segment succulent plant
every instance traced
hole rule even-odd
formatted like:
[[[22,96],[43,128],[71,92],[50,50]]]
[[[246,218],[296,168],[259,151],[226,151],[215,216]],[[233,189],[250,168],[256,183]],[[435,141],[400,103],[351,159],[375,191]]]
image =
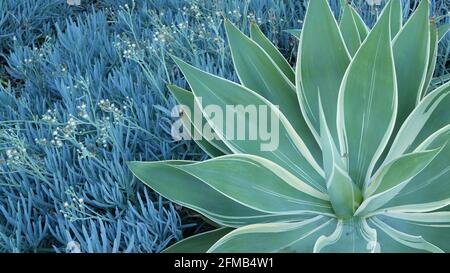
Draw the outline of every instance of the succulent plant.
[[[306,17],[301,31],[298,58],[295,71],[253,22],[250,29],[250,39],[228,21],[224,22],[235,67],[240,84],[201,71],[173,56],[193,92],[174,86],[168,86],[178,102],[191,108],[200,107],[207,127],[219,137],[196,139],[198,143],[212,158],[202,162],[182,161],[130,162],[129,167],[138,178],[161,195],[181,205],[196,211],[217,225],[218,229],[190,237],[170,247],[166,252],[450,252],[450,104],[450,82],[430,91],[440,33],[434,20],[429,20],[429,0],[423,0],[406,23],[402,22],[401,1],[389,1],[372,29],[368,28],[355,10],[342,0],[342,16],[338,25],[327,0],[309,1]],[[220,123],[225,121],[208,113],[206,105],[216,105],[224,109],[229,105],[243,105],[236,113],[249,131],[255,128],[244,107],[252,105],[267,106],[279,121],[279,144],[275,150],[261,150],[262,138],[248,140],[228,138]],[[195,124],[192,112],[182,115],[183,124],[197,133],[205,132]]]

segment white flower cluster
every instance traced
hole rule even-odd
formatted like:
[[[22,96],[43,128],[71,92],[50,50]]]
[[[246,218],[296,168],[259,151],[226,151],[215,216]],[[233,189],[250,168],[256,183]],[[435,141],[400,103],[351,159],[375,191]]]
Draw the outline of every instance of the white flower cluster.
[[[16,149],[8,149],[6,152],[7,159],[9,160],[18,161],[20,158],[20,154],[18,150]],[[26,149],[22,149],[21,152],[26,152]]]
[[[139,59],[142,55],[142,51],[137,43],[129,38],[125,36],[122,37],[119,33],[116,37],[118,41],[114,43],[114,47],[120,52],[121,52],[122,57],[126,59]]]
[[[112,113],[116,125],[118,120],[119,121],[120,121],[124,119],[124,110],[125,112],[128,108],[127,105],[119,106],[114,103],[112,103],[107,99],[103,99],[99,101],[98,105],[102,111],[108,113]]]
[[[164,44],[170,41],[174,40],[173,33],[175,32],[171,30],[171,28],[165,25],[162,25],[160,29],[156,31],[155,32],[153,35],[153,41],[155,42],[159,42],[163,44]],[[175,27],[175,25],[171,26],[174,27]]]

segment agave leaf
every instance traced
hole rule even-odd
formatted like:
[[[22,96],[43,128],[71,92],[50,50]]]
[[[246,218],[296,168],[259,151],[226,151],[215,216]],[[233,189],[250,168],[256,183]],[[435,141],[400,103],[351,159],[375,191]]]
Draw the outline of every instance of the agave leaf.
[[[319,116],[318,93],[322,99],[323,106],[327,123],[330,128],[333,139],[337,140],[336,117],[336,110],[339,88],[342,79],[350,61],[350,56],[348,52],[336,21],[327,0],[318,0],[314,1],[309,1],[308,7],[302,31],[298,54],[299,58],[296,69],[297,90],[301,108],[306,120],[312,129],[318,140],[320,127]]]
[[[368,36],[369,30],[367,26],[364,21],[359,14],[354,8],[351,8],[352,15],[359,33],[359,36],[362,43],[366,38]]]
[[[231,252],[246,253],[262,253],[285,252],[311,252],[318,237],[323,234],[328,234],[332,232],[336,225],[336,219],[320,216],[316,216],[314,218],[300,222],[288,223],[281,223],[259,224],[243,227],[235,230],[226,235],[210,248],[208,252],[227,253]]]
[[[370,174],[377,159],[381,154],[391,134],[395,119],[397,107],[397,88],[391,44],[389,17],[389,5],[384,10],[379,20],[355,56],[346,72],[340,88],[337,117],[338,128],[343,128],[339,132],[341,150],[346,158],[349,174],[356,185],[362,186],[367,174]]]
[[[278,142],[278,146],[274,151],[262,149],[270,143],[264,143],[261,138],[257,138],[258,141],[250,139],[242,140],[235,137],[226,137],[230,133],[228,128],[215,123],[228,124],[224,117],[219,122],[217,117],[213,119],[205,115],[210,125],[231,150],[235,153],[241,153],[257,155],[268,159],[281,166],[304,181],[322,192],[326,192],[326,185],[323,171],[314,158],[300,137],[283,114],[271,103],[256,93],[242,86],[227,80],[220,78],[197,69],[174,57],[174,59],[184,74],[192,89],[197,101],[201,98],[204,105],[218,105],[225,113],[227,106],[234,106],[239,105],[244,106],[236,110],[236,116],[245,121],[239,126],[244,126],[250,130],[254,127],[258,128],[257,121],[249,119],[245,107],[264,106],[268,108],[268,113],[276,116],[271,118],[279,121],[279,130],[272,129],[277,134],[272,141]]]
[[[445,146],[450,139],[450,124],[449,124],[438,130],[430,136],[418,146],[415,150],[416,151],[422,151],[427,149],[431,147],[441,147]]]
[[[427,167],[443,149],[441,147],[436,149],[408,154],[401,157],[380,168],[378,172],[375,174],[368,187],[364,192],[364,201],[358,209],[355,215],[363,216],[382,207],[398,194],[413,178]]]
[[[334,211],[337,216],[343,219],[347,219],[352,217],[354,213],[362,201],[362,196],[361,192],[357,186],[353,182],[346,172],[337,166],[335,165],[327,183],[328,193],[332,206]]]
[[[389,189],[397,185],[401,181],[407,180],[408,178],[413,177],[427,166],[434,158],[440,151],[442,149],[435,149],[433,150],[413,153],[405,155],[389,163],[380,169],[374,176],[374,178],[369,185],[365,192],[365,196],[368,197],[379,193]]]
[[[419,212],[386,212],[382,214],[382,215],[398,219],[399,220],[403,220],[413,222],[420,224],[420,223],[427,224],[432,224],[436,226],[440,225],[441,226],[450,224],[450,211],[438,211],[434,212],[429,212],[425,213]]]
[[[192,138],[192,131],[195,135],[202,136],[202,132],[203,128],[196,128],[193,122],[192,111],[194,111],[194,104],[195,102],[193,93],[174,85],[169,85],[168,88],[180,104],[187,106],[191,111],[188,111],[184,112],[181,118],[185,127],[190,130]],[[231,150],[220,140],[212,139],[208,140],[203,137],[200,139],[194,137],[194,141],[209,155],[212,157],[215,157],[231,153]],[[213,131],[210,127],[205,118],[202,116],[202,124],[209,127],[208,131]]]
[[[421,95],[425,82],[428,67],[430,51],[430,35],[429,12],[429,1],[421,1],[417,9],[393,41],[393,48],[398,87],[398,107],[395,133],[414,108]],[[395,3],[400,1],[391,1]]]
[[[264,34],[255,22],[251,22],[250,29],[251,39],[257,43],[271,58],[275,62],[278,67],[291,82],[295,85],[295,73],[292,67],[280,52]]]
[[[422,233],[419,235],[413,235],[409,233],[415,230],[409,230],[414,227],[405,222],[401,222],[400,226],[396,225],[396,228],[392,227],[393,222],[388,222],[385,218],[377,216],[369,219],[368,222],[374,226],[377,230],[377,240],[381,247],[381,251],[387,253],[409,253],[428,252],[439,253],[444,252],[439,247],[431,243],[424,238]],[[438,234],[442,234],[447,230],[443,229]],[[402,229],[396,229],[402,226]],[[425,227],[421,231],[425,231]],[[429,233],[431,230],[428,230]]]
[[[411,179],[407,185],[399,192],[395,198],[391,200],[383,206],[386,210],[411,212],[418,211],[427,211],[448,205],[450,202],[450,183],[448,183],[448,179],[450,172],[450,168],[448,162],[450,162],[450,124],[428,138],[422,145],[419,145],[418,149],[434,149],[441,148],[442,150],[430,164],[423,170]]]
[[[358,27],[355,21],[353,8],[344,0],[343,3],[343,11],[339,27],[345,42],[348,50],[351,56],[353,57],[360,46],[362,41],[360,36]]]
[[[335,144],[332,138],[328,127],[326,123],[320,97],[319,98],[320,121],[321,125],[320,131],[321,137],[321,143],[324,157],[323,160],[324,169],[327,177],[327,190],[333,209],[337,216],[345,218],[351,217],[362,201],[362,195],[359,189],[344,170],[345,169],[345,165]]]
[[[176,167],[196,177],[216,190],[229,198],[250,208],[268,213],[283,213],[287,214],[316,213],[328,215],[332,215],[331,206],[326,195],[316,190],[289,173],[279,166],[265,159],[259,157],[247,155],[229,155],[193,164],[178,166]]]
[[[202,138],[203,139],[194,139],[195,143],[204,151],[205,151],[208,156],[214,158],[212,157],[216,157],[224,155],[225,153],[218,149],[208,141]],[[183,125],[183,127],[189,130],[190,127],[191,132],[195,131],[199,134],[201,132],[197,131],[187,117],[183,117],[181,118]]]
[[[371,253],[379,252],[380,247],[377,243],[377,234],[376,230],[368,226],[366,220],[362,219],[352,219],[348,220],[339,220],[335,230],[330,236],[321,236],[317,241],[314,247],[314,252],[339,253],[356,253],[354,252],[362,253],[366,252]]]
[[[286,117],[290,117],[290,123],[301,137],[316,159],[320,159],[321,155],[320,148],[310,130],[301,113],[298,103],[295,86],[277,65],[264,49],[245,35],[237,28],[226,19],[225,27],[233,59],[233,62],[241,83],[246,87],[261,95],[273,104],[279,106],[280,110]]]
[[[325,119],[325,116],[322,105],[321,99],[319,96],[319,102],[320,124],[320,141],[322,149],[323,159],[323,167],[327,178],[330,177],[336,166],[342,169],[346,168],[339,151],[331,135],[331,133]]]
[[[409,116],[402,126],[397,135],[385,160],[387,162],[402,155],[403,154],[412,152],[425,140],[434,133],[450,123],[450,109],[448,106],[450,103],[450,82],[443,85],[426,96]]]
[[[411,204],[413,202],[409,202],[410,204],[408,205],[403,205],[390,207],[384,210],[385,213],[395,212],[414,213],[427,213],[433,211],[444,210],[450,206],[450,198],[432,202]]]
[[[228,228],[221,228],[206,232],[200,233],[180,241],[162,251],[162,253],[204,253],[221,238],[233,230],[234,229]]]
[[[445,23],[447,24],[441,25],[438,29],[438,40],[439,42],[443,40],[443,39],[450,30],[450,23]]]
[[[424,85],[422,89],[421,96],[421,100],[427,93],[428,88],[429,90],[430,85],[435,69],[437,60],[438,48],[438,34],[437,27],[435,22],[431,22],[430,25],[430,47],[428,65],[427,72]]]
[[[403,22],[403,18],[401,1],[394,0],[390,0],[392,1],[391,9],[391,37],[395,37],[399,32],[401,30]]]
[[[127,165],[136,177],[161,195],[174,202],[197,211],[210,219],[223,225],[235,227],[255,223],[288,219],[293,217],[273,215],[249,208],[230,199],[193,176],[177,168],[178,166],[183,165],[194,164],[190,161],[162,161],[158,162],[131,162]]]

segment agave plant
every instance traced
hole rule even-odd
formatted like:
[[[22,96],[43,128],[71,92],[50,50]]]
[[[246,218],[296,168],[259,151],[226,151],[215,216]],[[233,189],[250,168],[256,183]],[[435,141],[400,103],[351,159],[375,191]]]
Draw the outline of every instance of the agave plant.
[[[203,118],[219,138],[196,140],[199,144],[212,158],[201,162],[184,161],[130,162],[130,167],[135,176],[161,195],[181,205],[196,211],[217,225],[218,229],[190,237],[170,247],[166,252],[450,252],[450,105],[450,82],[432,90],[428,90],[436,62],[437,45],[444,32],[436,27],[436,21],[429,19],[429,0],[423,0],[407,22],[403,24],[401,1],[394,0],[386,4],[375,25],[370,30],[355,10],[343,0],[341,20],[338,24],[326,0],[310,0],[299,40],[298,60],[295,71],[253,22],[250,39],[227,20],[224,24],[235,67],[240,84],[206,73],[174,57],[175,61],[191,87],[192,92],[173,86],[168,87],[179,103],[191,107],[198,105],[201,97],[203,105],[218,105],[224,108],[228,105],[265,105],[275,113],[280,122],[278,148],[271,151],[260,150],[260,140],[236,140],[227,138],[224,131],[202,106]],[[185,127],[201,133],[202,129],[195,127],[191,113],[183,116]],[[251,120],[245,118],[245,110],[238,114],[251,126]]]

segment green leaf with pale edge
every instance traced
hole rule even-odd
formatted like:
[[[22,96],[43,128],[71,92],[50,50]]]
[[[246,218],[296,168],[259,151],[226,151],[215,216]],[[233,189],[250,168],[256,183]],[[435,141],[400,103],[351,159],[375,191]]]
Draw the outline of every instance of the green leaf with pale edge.
[[[395,252],[396,253],[416,253],[429,252],[438,253],[443,251],[440,248],[436,246],[424,239],[422,235],[414,235],[406,233],[403,231],[395,228],[386,223],[385,224],[385,219],[381,220],[378,216],[368,219],[368,223],[377,229],[377,240],[381,247],[380,248],[382,252],[389,253]]]
[[[264,50],[272,59],[278,67],[291,82],[295,85],[295,72],[291,66],[281,53],[263,33],[256,23],[252,21],[250,28],[251,39],[264,49]]]
[[[176,167],[194,163],[190,161],[161,161],[159,162],[131,162],[127,165],[136,177],[164,197],[183,206],[190,208],[204,215],[208,218],[224,225],[236,227],[255,223],[276,221],[291,218],[283,215],[274,215],[255,210],[238,203],[220,193],[198,179]]]
[[[301,253],[313,251],[314,245],[319,236],[325,234],[329,234],[335,229],[337,221],[335,219],[322,216],[318,216],[311,219],[300,222],[288,223],[281,223],[259,224],[243,227],[235,230],[226,235],[210,248],[208,252],[221,253],[237,252],[240,253],[263,253],[286,252],[297,252]]]
[[[350,4],[343,0],[343,11],[339,27],[345,42],[348,50],[351,56],[354,56],[356,52],[359,48],[361,44],[361,39],[358,27],[355,21],[353,9]]]
[[[437,61],[438,47],[438,34],[437,27],[435,22],[431,22],[430,25],[430,47],[428,65],[427,72],[424,85],[422,89],[421,96],[421,100],[427,94],[427,90],[429,89],[431,81],[433,77]]]
[[[379,20],[353,59],[345,75],[340,89],[337,118],[338,128],[342,128],[339,132],[341,150],[346,158],[349,174],[355,184],[361,187],[366,179],[367,174],[371,172],[377,159],[381,154],[390,136],[395,121],[397,101],[397,94],[395,72],[392,54],[389,18],[389,6],[383,12]]]
[[[294,176],[290,174],[284,169],[270,161],[259,157],[247,155],[229,155],[189,165],[178,166],[176,167],[196,177],[219,192],[231,199],[248,207],[268,213],[280,213],[291,214],[314,213],[332,215],[331,206],[326,195],[319,192]]]
[[[196,133],[201,137],[203,128],[196,128],[193,122],[192,123],[194,112],[194,97],[193,93],[174,85],[169,85],[168,88],[179,103],[186,106],[190,109],[190,112],[187,111],[181,116],[184,126],[191,131],[191,136],[198,145],[207,153],[212,157],[215,157],[223,155],[232,153],[228,147],[220,140],[212,139],[207,139],[203,137],[200,139],[195,138]],[[202,125],[210,127],[204,117],[200,117],[202,118]],[[212,132],[212,129],[207,130]]]
[[[204,253],[221,238],[233,230],[234,229],[228,228],[220,228],[218,229],[198,234],[195,235],[180,241],[162,251],[162,253]]]
[[[449,181],[450,171],[450,124],[443,128],[432,135],[417,148],[418,150],[429,149],[440,149],[442,150],[430,164],[418,174],[414,176],[404,188],[391,200],[382,207],[394,211],[407,211],[414,212],[427,211],[440,208],[450,204],[450,185]]]
[[[392,0],[391,21],[391,37],[395,37],[398,34],[402,27],[403,19],[402,8],[401,1],[394,0],[393,2]]]
[[[438,40],[439,42],[443,40],[443,39],[450,30],[450,23],[445,23],[447,24],[441,25],[438,29]]]
[[[314,248],[314,252],[339,253],[356,253],[354,252],[363,253],[365,252],[370,253],[375,253],[380,251],[377,242],[377,234],[376,230],[368,226],[366,220],[362,219],[351,219],[349,220],[339,220],[335,230],[331,235],[327,236],[323,235],[317,241]]]
[[[438,148],[433,150],[421,151],[405,155],[380,168],[374,176],[368,187],[364,192],[364,201],[358,209],[356,215],[364,216],[382,207],[398,194],[409,182],[429,165],[441,151],[443,148]]]
[[[429,1],[421,1],[417,9],[393,41],[393,48],[398,87],[398,107],[395,131],[395,134],[404,121],[412,111],[420,98],[427,74],[429,56],[430,54],[430,37],[429,14]]]
[[[346,168],[340,154],[335,142],[332,137],[328,126],[326,122],[320,96],[319,98],[319,102],[320,124],[320,141],[323,153],[323,167],[327,178],[330,177],[336,165],[342,169]]]
[[[333,170],[329,178],[327,183],[328,193],[333,209],[335,213],[339,218],[346,219],[351,218],[358,207],[362,201],[362,195],[359,189],[353,182],[346,172],[337,166],[334,166]]]
[[[450,123],[450,82],[443,85],[429,94],[420,102],[401,127],[397,135],[385,160],[386,163],[406,153],[409,153],[413,151],[424,141],[431,135]]]
[[[330,133],[326,123],[320,96],[319,99],[320,125],[321,143],[324,154],[324,168],[327,178],[327,188],[329,197],[335,214],[339,217],[350,218],[356,210],[359,205],[362,201],[362,195],[359,189],[344,170],[345,166]]]
[[[270,56],[257,43],[246,36],[237,28],[227,20],[224,23],[230,47],[235,68],[241,83],[246,87],[261,95],[273,104],[279,106],[280,111],[287,117],[297,117],[290,120],[290,123],[301,137],[305,144],[309,149],[317,160],[321,158],[320,148],[316,141],[303,117],[298,103],[297,96],[294,84],[285,75]]]
[[[301,37],[298,54],[299,58],[296,69],[297,90],[301,108],[306,120],[312,129],[318,140],[320,128],[319,116],[318,93],[320,95],[325,113],[326,120],[331,132],[333,139],[337,140],[336,116],[339,88],[344,74],[350,62],[350,57],[336,21],[327,0],[317,0],[315,1],[309,1],[308,8],[301,33]]]
[[[362,42],[367,38],[369,31],[367,26],[361,17],[356,10],[352,8],[351,11],[353,15],[353,18],[358,29],[359,34],[361,42]]]
[[[403,220],[419,224],[429,224],[439,226],[446,225],[450,224],[450,211],[446,210],[436,211],[424,213],[418,212],[385,212],[381,215],[397,219],[398,220]]]
[[[255,126],[258,127],[255,120],[250,120],[249,116],[243,107],[250,106],[266,106],[268,109],[268,114],[273,114],[279,121],[278,138],[272,139],[274,141],[278,140],[278,148],[273,151],[261,150],[268,144],[259,137],[257,142],[248,137],[244,140],[240,140],[235,137],[227,137],[227,130],[226,126],[215,125],[214,122],[219,122],[218,116],[213,120],[209,117],[205,116],[211,126],[220,137],[234,153],[241,153],[257,155],[268,159],[281,166],[304,181],[322,192],[326,192],[326,185],[323,171],[314,158],[303,141],[283,114],[271,103],[256,93],[247,88],[230,81],[223,79],[202,71],[174,57],[175,61],[182,71],[191,87],[197,101],[201,97],[203,106],[214,105],[221,107],[223,113],[226,113],[226,107],[239,105],[243,106],[242,109],[236,109],[236,116],[244,121],[245,127],[251,129]],[[219,121],[223,125],[227,124],[226,115]],[[271,129],[268,124],[267,128]]]

